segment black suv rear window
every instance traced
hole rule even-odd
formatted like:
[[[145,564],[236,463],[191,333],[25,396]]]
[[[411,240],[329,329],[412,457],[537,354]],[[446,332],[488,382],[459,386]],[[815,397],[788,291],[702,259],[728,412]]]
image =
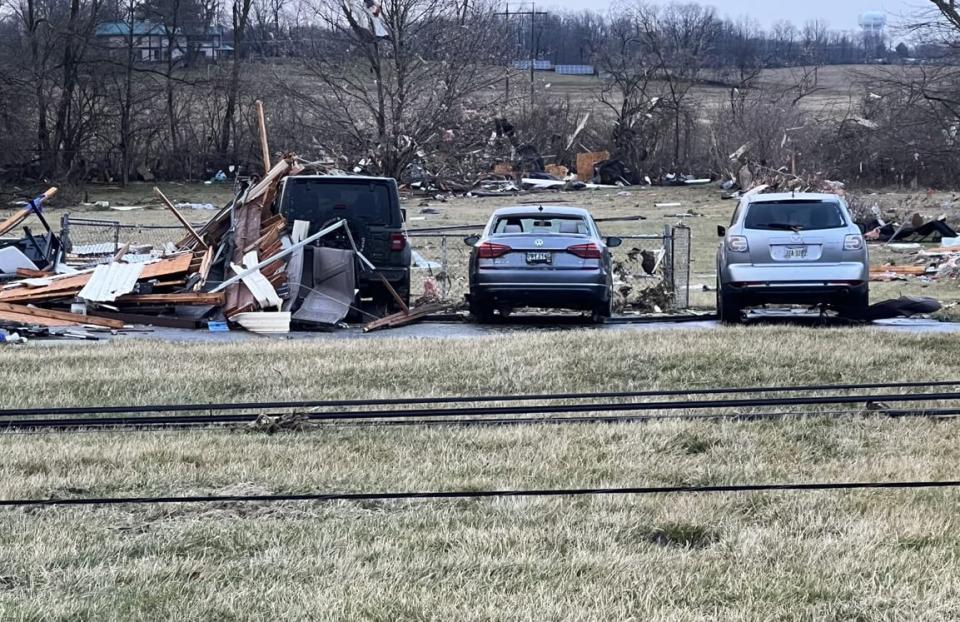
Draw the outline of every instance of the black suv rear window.
[[[365,182],[345,183],[299,181],[291,180],[285,191],[285,214],[290,220],[298,219],[321,223],[337,218],[362,221],[372,225],[387,225],[400,226],[399,215],[392,214],[390,192],[385,184]]]
[[[839,205],[833,202],[789,201],[769,202],[751,204],[744,225],[746,229],[761,230],[778,230],[787,231],[820,230],[842,228],[846,226],[844,218]]]

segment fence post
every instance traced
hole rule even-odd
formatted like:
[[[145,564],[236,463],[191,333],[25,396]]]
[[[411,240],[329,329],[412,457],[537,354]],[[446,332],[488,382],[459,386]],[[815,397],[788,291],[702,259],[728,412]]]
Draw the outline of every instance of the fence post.
[[[69,214],[67,213],[61,217],[61,230],[60,235],[61,245],[65,253],[66,252],[72,252],[72,244],[70,241],[70,233]]]
[[[685,309],[689,307],[691,259],[692,232],[689,227],[681,223],[673,227],[671,232],[672,246],[675,261],[673,268],[675,305],[679,309]]]
[[[664,281],[671,292],[676,292],[676,286],[674,270],[674,244],[673,233],[670,224],[664,225],[663,240],[665,253],[664,260]]]

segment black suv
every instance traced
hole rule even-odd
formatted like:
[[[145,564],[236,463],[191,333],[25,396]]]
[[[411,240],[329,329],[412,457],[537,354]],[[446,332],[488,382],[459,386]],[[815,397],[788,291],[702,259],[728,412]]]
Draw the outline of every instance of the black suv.
[[[280,192],[279,211],[291,223],[296,220],[309,221],[311,235],[341,219],[345,219],[355,243],[362,254],[375,265],[379,274],[387,279],[407,305],[410,293],[410,269],[412,252],[404,231],[404,215],[401,209],[397,184],[395,179],[353,176],[294,176],[285,179]],[[371,300],[376,307],[399,311],[398,306],[378,275],[358,266],[357,275],[360,302]],[[350,249],[350,244],[342,229],[321,240],[324,246]]]

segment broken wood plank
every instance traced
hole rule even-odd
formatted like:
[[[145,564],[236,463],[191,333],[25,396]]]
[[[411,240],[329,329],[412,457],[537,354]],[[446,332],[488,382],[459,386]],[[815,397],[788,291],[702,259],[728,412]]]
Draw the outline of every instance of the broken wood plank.
[[[203,257],[199,270],[200,278],[194,288],[195,291],[200,291],[206,283],[212,266],[214,255],[214,251],[212,247],[209,247]]]
[[[926,274],[927,270],[926,266],[884,266],[880,267],[870,267],[870,274],[885,274],[889,273],[901,275],[909,275],[920,276]]]
[[[35,270],[27,268],[18,268],[15,275],[20,278],[27,279],[44,278],[52,276],[52,272],[40,270]]]
[[[4,235],[21,223],[35,211],[33,205],[29,205],[0,223],[0,236]],[[34,200],[34,204],[41,205],[45,201],[51,198],[57,194],[59,188],[52,187],[39,196]]]
[[[124,324],[122,321],[87,316],[79,314],[5,303],[0,303],[0,318],[7,319],[14,315],[22,317],[21,323],[30,324],[34,323],[46,326],[73,326],[90,325],[116,329],[123,328]]]
[[[130,245],[129,243],[125,243],[113,256],[110,263],[115,263],[120,261],[128,252]]]
[[[363,327],[363,332],[371,332],[380,329],[397,327],[409,324],[420,320],[430,315],[441,311],[445,309],[447,305],[439,304],[430,304],[412,310],[407,313],[402,312],[382,318],[369,323]]]
[[[101,310],[97,310],[88,314],[89,315],[108,319],[119,320],[125,324],[151,326],[185,329],[195,329],[201,327],[201,322],[194,319],[151,315],[131,313],[118,313]]]
[[[256,100],[255,104],[256,108],[258,123],[260,145],[265,174],[269,173],[271,168],[270,155],[263,103],[261,100]]]
[[[223,293],[212,294],[201,292],[188,292],[186,293],[162,294],[132,294],[123,296],[117,299],[117,304],[148,305],[158,304],[169,305],[202,306],[211,305],[218,306],[223,304],[225,297]]]
[[[154,190],[168,209],[186,229],[192,238],[199,244],[201,248],[207,248],[206,242],[187,220],[176,208],[173,204],[162,192],[158,187],[154,187]]]
[[[0,301],[9,302],[17,302],[71,297],[79,293],[92,277],[93,272],[89,271],[81,274],[71,275],[56,280],[46,287],[27,290],[23,287],[10,289],[0,292]],[[144,265],[139,280],[143,281],[187,272],[194,256],[190,253],[186,253],[181,255]]]
[[[410,310],[407,304],[400,296],[396,290],[381,272],[376,272],[377,277],[388,291],[402,310],[402,312],[408,315],[410,314]]]

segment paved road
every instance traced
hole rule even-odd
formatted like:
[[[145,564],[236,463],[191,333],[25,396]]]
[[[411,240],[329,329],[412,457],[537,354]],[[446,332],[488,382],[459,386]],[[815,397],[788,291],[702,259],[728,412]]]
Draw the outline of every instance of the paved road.
[[[145,329],[141,332],[124,334],[116,339],[144,339],[168,341],[212,343],[234,343],[266,339],[278,339],[282,340],[420,338],[435,339],[463,339],[493,337],[510,334],[561,333],[573,330],[587,330],[603,332],[673,331],[678,330],[723,330],[716,320],[669,322],[635,323],[628,324],[614,323],[598,327],[581,321],[548,322],[541,320],[522,319],[513,323],[482,326],[465,322],[429,322],[367,334],[356,328],[334,330],[327,332],[294,332],[287,335],[263,336],[241,331],[233,331],[226,333],[212,333],[201,330],[188,330],[163,328]],[[875,321],[871,329],[907,333],[960,333],[960,323],[945,323],[928,320],[904,320]],[[809,326],[812,330],[821,326],[820,320],[808,318],[791,318],[787,321],[782,319],[752,320],[748,325],[776,325]]]

